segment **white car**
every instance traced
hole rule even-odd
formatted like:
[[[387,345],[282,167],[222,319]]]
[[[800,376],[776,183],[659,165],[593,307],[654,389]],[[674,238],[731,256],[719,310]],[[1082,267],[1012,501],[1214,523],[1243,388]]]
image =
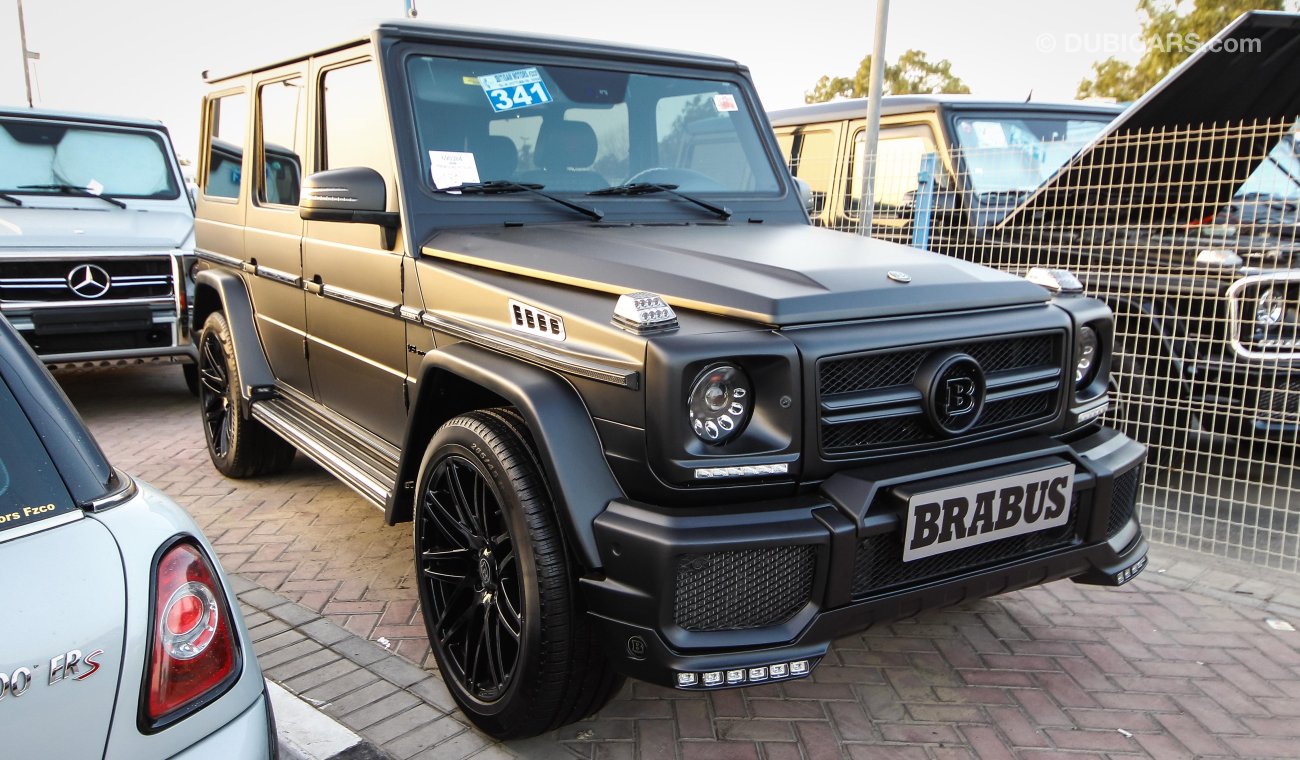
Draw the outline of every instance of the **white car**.
[[[5,319],[0,317],[0,748],[0,756],[18,758],[267,758],[276,756],[274,721],[264,682],[239,611],[212,547],[189,516],[165,495],[113,468],[44,367]]]

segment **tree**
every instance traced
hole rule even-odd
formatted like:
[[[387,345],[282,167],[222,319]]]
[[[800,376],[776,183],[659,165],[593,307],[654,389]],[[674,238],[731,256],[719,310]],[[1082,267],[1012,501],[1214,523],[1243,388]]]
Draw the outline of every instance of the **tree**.
[[[1138,9],[1145,17],[1140,35],[1145,51],[1136,64],[1130,64],[1113,57],[1093,64],[1093,77],[1082,80],[1077,91],[1077,97],[1105,97],[1123,101],[1135,100],[1160,81],[1163,77],[1242,13],[1251,10],[1283,10],[1284,0],[1195,0],[1185,15],[1179,12],[1180,3],[1175,0],[1139,0]]]
[[[946,59],[930,62],[923,51],[911,49],[903,53],[894,64],[886,63],[884,73],[884,94],[970,93],[968,86],[951,71],[952,64]],[[805,103],[825,102],[838,97],[848,98],[865,97],[869,90],[871,55],[867,54],[861,62],[853,78],[822,76],[811,91],[805,92]]]

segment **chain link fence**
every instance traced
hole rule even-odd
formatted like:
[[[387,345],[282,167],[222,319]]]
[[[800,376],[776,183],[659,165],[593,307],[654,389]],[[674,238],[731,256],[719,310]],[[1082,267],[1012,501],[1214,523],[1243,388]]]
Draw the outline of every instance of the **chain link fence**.
[[[1093,142],[1114,114],[1072,120],[1068,115],[1039,119],[1013,114],[954,119],[942,126],[883,129],[876,171],[873,235],[1024,275],[1032,267],[1068,269],[1081,279],[1088,294],[1105,300],[1116,314],[1110,422],[1148,445],[1151,452],[1139,501],[1143,525],[1152,540],[1300,573],[1300,498],[1295,438],[1300,430],[1300,268],[1292,263],[1300,247],[1300,157],[1295,120],[1182,126],[1111,133]],[[863,159],[861,131],[841,136],[841,149],[819,152],[812,143],[813,131],[777,129],[795,175],[812,184],[816,223],[858,232],[856,165]]]

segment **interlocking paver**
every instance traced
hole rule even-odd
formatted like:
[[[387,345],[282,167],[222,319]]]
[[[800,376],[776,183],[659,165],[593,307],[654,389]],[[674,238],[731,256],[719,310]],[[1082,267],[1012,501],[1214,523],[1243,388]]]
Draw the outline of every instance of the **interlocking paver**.
[[[1268,571],[1208,562],[1155,546],[1149,572],[1123,589],[1103,589],[1058,582],[876,628],[838,641],[811,679],[745,691],[687,694],[643,683],[630,683],[604,711],[586,721],[529,741],[494,744],[466,727],[429,656],[411,571],[409,525],[386,527],[375,510],[304,458],[280,475],[249,481],[228,480],[208,462],[195,402],[171,366],[59,372],[60,380],[116,465],[152,482],[187,507],[214,544],[239,593],[268,676],[329,705],[325,709],[399,757],[440,758],[564,757],[609,760],[915,758],[919,760],[1088,758],[1297,757],[1300,733],[1300,633],[1271,630],[1263,621],[1269,617],[1300,618],[1300,581]]]

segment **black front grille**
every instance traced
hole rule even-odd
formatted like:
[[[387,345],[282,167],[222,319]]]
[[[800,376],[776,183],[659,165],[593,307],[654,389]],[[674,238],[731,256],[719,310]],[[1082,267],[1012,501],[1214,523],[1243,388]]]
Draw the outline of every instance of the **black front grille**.
[[[1260,391],[1259,409],[1278,418],[1294,422],[1296,417],[1300,415],[1300,379],[1287,378],[1286,381],[1273,388],[1265,389]]]
[[[815,571],[816,551],[813,545],[795,545],[735,551],[680,555],[677,568],[674,619],[681,628],[690,631],[718,631],[768,627],[786,622],[808,603],[812,593]]]
[[[83,259],[0,261],[0,300],[10,302],[84,301],[88,303],[109,300],[170,297],[173,293],[172,261],[167,257],[103,258],[89,255]],[[107,293],[92,289],[87,292],[99,293],[93,298],[87,298],[74,291],[68,279],[75,269],[87,264],[99,267],[111,280]]]
[[[964,435],[984,435],[1048,420],[1056,414],[1063,379],[1063,334],[1057,331],[1010,337],[979,339],[921,349],[883,350],[848,356],[823,358],[818,364],[818,397],[822,453],[833,456],[849,455],[917,447],[954,437],[937,429],[926,416],[922,391],[918,388],[917,375],[931,357],[967,353],[981,366],[988,384],[988,398],[977,420]],[[948,428],[963,427],[949,423]]]
[[[1141,481],[1142,466],[1134,468],[1114,479],[1111,503],[1106,532],[1107,536],[1113,535],[1125,526],[1133,516],[1138,488]]]
[[[903,562],[903,548],[906,519],[900,519],[899,528],[892,532],[868,537],[858,544],[851,593],[856,600],[900,585],[932,580],[1044,551],[1063,547],[1079,541],[1077,525],[1080,499],[1077,493],[1072,500],[1069,517],[1065,525],[1047,530],[1009,537],[908,562]]]

